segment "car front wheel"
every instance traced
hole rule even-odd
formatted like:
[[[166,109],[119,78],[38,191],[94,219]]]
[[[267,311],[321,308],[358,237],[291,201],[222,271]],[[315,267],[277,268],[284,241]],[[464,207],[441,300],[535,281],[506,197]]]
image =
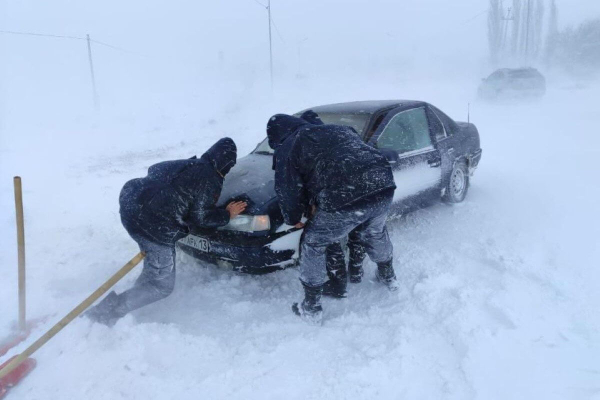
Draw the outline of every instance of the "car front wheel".
[[[446,187],[442,198],[445,202],[452,203],[459,203],[463,201],[466,196],[469,186],[469,174],[467,165],[465,161],[460,161],[455,163],[450,175],[450,178]]]

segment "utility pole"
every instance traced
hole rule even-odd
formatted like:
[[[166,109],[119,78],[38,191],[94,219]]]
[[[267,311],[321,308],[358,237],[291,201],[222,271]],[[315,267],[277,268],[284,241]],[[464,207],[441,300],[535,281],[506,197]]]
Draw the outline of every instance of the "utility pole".
[[[270,65],[270,73],[271,89],[273,89],[273,64],[272,43],[272,31],[271,24],[272,26],[271,17],[271,0],[268,0],[268,4],[267,8],[268,12],[269,34],[269,43]]]
[[[531,0],[527,0],[527,11],[526,28],[525,49],[525,60],[528,61],[529,55],[529,44],[530,24],[531,4]]]
[[[505,21],[504,28],[502,43],[503,50],[506,46],[506,41],[508,33],[508,26],[510,21],[514,21],[514,19],[511,14],[513,8],[509,7],[507,12],[507,16],[502,19]]]
[[[301,40],[297,42],[298,62],[298,76],[302,76],[302,44],[309,39],[306,37]]]
[[[93,63],[91,46],[91,42],[90,35],[88,34],[86,35],[87,41],[87,45],[89,62],[91,75],[93,94],[93,99],[94,107],[97,108],[98,106],[98,97],[97,93],[95,77]]]

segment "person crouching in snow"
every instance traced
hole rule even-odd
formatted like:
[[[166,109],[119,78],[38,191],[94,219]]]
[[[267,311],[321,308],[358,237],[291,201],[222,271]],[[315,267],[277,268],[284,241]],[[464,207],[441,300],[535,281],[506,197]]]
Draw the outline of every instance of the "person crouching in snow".
[[[378,150],[366,145],[350,127],[335,125],[314,125],[303,119],[283,114],[272,116],[267,125],[269,145],[274,149],[275,189],[280,207],[286,224],[302,227],[301,219],[310,205],[316,206],[315,214],[307,221],[301,242],[300,261],[300,278],[306,296],[301,304],[295,303],[292,307],[294,312],[308,322],[319,324],[323,321],[321,299],[324,284],[327,280],[326,259],[327,248],[355,231],[371,260],[378,264],[377,278],[391,290],[398,288],[392,262],[393,249],[386,227],[386,221],[392,202],[395,186],[391,168],[385,157]]]
[[[199,226],[214,228],[226,225],[246,208],[246,202],[232,202],[224,209],[215,206],[220,194],[225,176],[236,163],[236,145],[232,139],[225,138],[218,141],[199,159],[195,157],[183,160],[167,161],[151,166],[146,177],[130,180],[124,186],[119,197],[121,221],[128,233],[138,244],[141,250],[146,253],[143,269],[133,287],[120,294],[112,291],[98,304],[85,314],[91,319],[110,326],[129,312],[169,296],[173,291],[175,280],[175,243],[189,233],[189,226]]]

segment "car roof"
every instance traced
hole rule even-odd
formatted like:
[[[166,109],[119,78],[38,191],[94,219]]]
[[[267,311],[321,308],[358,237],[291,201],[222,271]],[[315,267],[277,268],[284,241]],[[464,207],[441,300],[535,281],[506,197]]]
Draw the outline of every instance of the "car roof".
[[[518,74],[526,73],[537,74],[541,74],[536,68],[530,67],[525,67],[521,68],[502,68],[495,71],[490,75],[494,75],[500,73],[511,75]]]
[[[372,100],[370,101],[359,101],[342,103],[338,103],[313,107],[306,109],[315,111],[317,113],[338,113],[361,114],[373,114],[382,109],[393,107],[402,107],[411,108],[424,105],[427,103],[421,101],[407,100]]]

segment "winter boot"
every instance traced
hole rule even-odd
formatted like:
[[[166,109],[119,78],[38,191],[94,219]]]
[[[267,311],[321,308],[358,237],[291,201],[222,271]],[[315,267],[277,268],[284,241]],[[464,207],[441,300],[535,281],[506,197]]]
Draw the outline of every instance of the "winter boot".
[[[347,298],[347,274],[344,272],[343,277],[339,277],[331,278],[323,285],[323,296],[331,297],[336,298]]]
[[[115,291],[111,291],[106,297],[95,306],[89,310],[83,315],[94,321],[111,327],[116,323],[118,319],[122,317],[127,313],[125,305],[123,301]]]
[[[349,263],[348,267],[349,275],[349,279],[351,283],[360,283],[364,274],[363,267],[363,261],[365,257],[365,251],[362,245],[355,240],[350,240],[348,244],[349,250]],[[353,234],[351,232],[351,239]]]
[[[341,246],[332,245],[327,250],[327,273],[329,280],[323,285],[323,295],[326,296],[336,298],[347,298],[347,285],[348,275],[346,269],[345,257]]]
[[[349,279],[351,283],[360,283],[364,274],[363,266],[362,265],[362,259],[360,263],[353,262],[356,261],[351,258],[349,264]]]
[[[377,280],[387,286],[390,291],[395,291],[399,289],[399,287],[394,270],[393,265],[392,259],[390,261],[377,264],[378,268],[376,275]]]
[[[305,299],[300,303],[295,303],[292,305],[292,309],[295,314],[299,316],[306,322],[313,325],[321,325],[323,312],[321,304],[321,298],[323,290],[323,285],[315,287],[308,286],[303,281],[302,283],[305,293]]]

